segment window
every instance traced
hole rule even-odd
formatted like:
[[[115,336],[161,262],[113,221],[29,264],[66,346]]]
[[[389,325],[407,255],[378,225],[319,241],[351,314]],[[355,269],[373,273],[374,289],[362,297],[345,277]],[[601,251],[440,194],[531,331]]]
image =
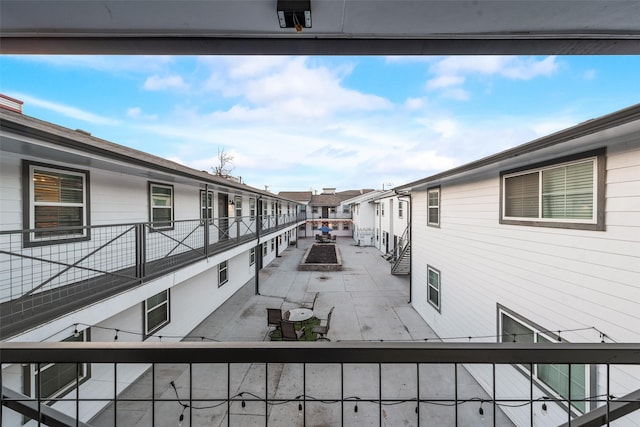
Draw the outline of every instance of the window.
[[[218,266],[218,272],[219,280],[218,285],[219,287],[223,285],[228,282],[228,266],[227,261],[222,261]]]
[[[375,206],[375,215],[378,216],[380,215],[380,206],[381,205],[377,204]]]
[[[347,223],[343,223],[343,230],[349,230],[349,224]]]
[[[268,215],[268,204],[265,200],[263,203],[263,218],[265,218],[266,219]]]
[[[145,336],[149,336],[160,329],[170,322],[169,313],[170,315],[169,306],[169,291],[165,290],[147,299],[144,303],[144,308],[145,314],[144,319],[144,323]]]
[[[172,228],[173,214],[173,187],[174,186],[150,183],[150,198],[151,218],[152,226],[157,229],[167,229]]]
[[[381,203],[381,216],[385,216],[385,203],[383,203],[385,202]]]
[[[400,201],[398,203],[398,216],[399,218],[403,218],[403,203],[404,202]]]
[[[350,212],[350,205],[343,205],[342,213],[343,212],[345,214],[349,214]]]
[[[312,208],[312,212],[313,214],[317,214],[318,212],[318,208],[317,206],[313,206]]]
[[[428,217],[427,226],[439,226],[440,214],[440,208],[439,204],[440,198],[440,188],[434,188],[428,190],[427,194],[428,200]]]
[[[548,343],[558,341],[558,337],[548,331],[544,331],[519,316],[499,308],[500,334],[501,342]],[[569,395],[569,365],[555,364],[539,364],[533,366],[535,378],[547,386],[561,398],[567,399]],[[583,413],[586,412],[586,395],[588,374],[586,364],[572,364],[571,369],[571,399],[576,399],[570,404]],[[531,365],[522,365],[522,368],[529,372]]]
[[[441,293],[440,272],[437,270],[427,265],[428,281],[428,287],[427,292],[428,302],[435,308],[440,312],[441,306]]]
[[[338,230],[339,226],[339,224],[337,223],[332,223],[331,226],[332,230]]]
[[[214,196],[213,192],[207,192],[205,196],[205,191],[200,191],[200,219],[202,220],[213,219],[213,202]]]
[[[64,363],[49,363],[45,364],[35,365],[35,396],[43,399],[52,398],[50,399],[58,398],[75,388],[76,384],[82,383],[88,379],[90,375],[90,365],[86,364]],[[83,330],[62,341],[65,342],[83,342],[88,341],[88,330]]]
[[[266,257],[267,255],[267,244],[265,243],[262,244],[262,249],[263,257]]]
[[[38,229],[66,227],[62,230],[38,231],[25,235],[25,246],[48,244],[50,240],[89,240],[89,230],[81,227],[88,225],[89,207],[87,190],[89,178],[89,172],[72,169],[59,169],[24,161],[25,181],[24,185],[25,193],[24,200],[29,200],[30,205],[28,214],[25,219],[25,228],[32,229]]]
[[[242,197],[240,196],[235,196],[234,199],[235,214],[236,218],[238,218],[242,217]]]
[[[256,199],[254,198],[250,198],[249,201],[249,209],[250,219],[253,220],[255,219],[256,215]]]
[[[251,248],[249,252],[250,264],[250,266],[254,265],[256,260],[256,250],[255,248]]]
[[[501,174],[502,195],[501,222],[509,224],[572,228],[596,230],[604,230],[604,183],[598,177],[604,177],[604,153],[601,149],[598,154],[591,151],[591,156],[584,156],[580,159],[568,158],[551,163],[540,164],[535,167]]]
[[[271,241],[271,251],[273,252],[275,249],[275,238],[272,238]]]

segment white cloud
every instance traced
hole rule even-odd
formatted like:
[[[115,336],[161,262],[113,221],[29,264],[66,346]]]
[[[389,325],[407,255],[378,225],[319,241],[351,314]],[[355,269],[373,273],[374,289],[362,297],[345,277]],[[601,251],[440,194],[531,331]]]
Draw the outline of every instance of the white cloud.
[[[583,78],[586,80],[591,80],[595,79],[597,75],[597,71],[593,69],[588,69],[590,70],[585,71],[583,75]]]
[[[163,77],[156,75],[154,75],[147,78],[143,86],[143,89],[152,91],[171,90],[185,90],[189,88],[189,85],[183,81],[182,77],[177,75],[172,75]]]
[[[558,70],[559,66],[555,56],[549,56],[542,59],[527,57],[505,56],[453,56],[440,59],[430,66],[430,72],[435,76],[427,81],[426,86],[427,90],[441,90],[444,97],[460,100],[469,100],[470,94],[460,87],[466,82],[467,77],[480,76],[486,77],[491,76],[496,76],[513,80],[528,80],[542,76],[550,76]]]
[[[103,125],[115,125],[119,123],[117,120],[101,116],[70,106],[45,100],[25,94],[19,93],[7,94],[14,98],[24,101],[24,107],[28,108],[32,105],[38,107],[64,115],[64,116],[79,120],[94,124]]]
[[[383,97],[346,88],[341,81],[353,70],[349,64],[334,68],[330,68],[317,61],[304,57],[289,58],[285,57],[267,58],[259,57],[237,58],[214,59],[203,61],[213,70],[204,85],[205,90],[220,91],[225,97],[237,97],[240,101],[225,111],[218,111],[212,114],[218,120],[236,120],[253,122],[257,120],[267,120],[271,122],[298,124],[300,120],[306,121],[329,117],[347,112],[386,110],[392,108],[392,103]]]
[[[405,101],[404,105],[406,109],[411,110],[418,110],[424,108],[426,104],[426,102],[424,98],[409,98]]]
[[[149,114],[145,114],[143,113],[141,108],[139,107],[129,107],[126,112],[127,116],[136,119],[151,120],[155,120],[159,117],[155,114],[151,115]]]
[[[460,76],[452,75],[442,75],[428,81],[427,84],[427,89],[435,89],[446,88],[463,84],[466,78]]]

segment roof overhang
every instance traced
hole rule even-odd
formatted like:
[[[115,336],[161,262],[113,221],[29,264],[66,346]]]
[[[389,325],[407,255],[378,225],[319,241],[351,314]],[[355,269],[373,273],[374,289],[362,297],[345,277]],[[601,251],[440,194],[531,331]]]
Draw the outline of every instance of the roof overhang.
[[[0,4],[1,53],[36,54],[188,54],[357,55],[527,54],[640,54],[640,0],[475,0],[310,0],[312,26],[297,33],[294,28],[280,28],[276,0],[85,0],[81,2],[70,0],[3,0]]]

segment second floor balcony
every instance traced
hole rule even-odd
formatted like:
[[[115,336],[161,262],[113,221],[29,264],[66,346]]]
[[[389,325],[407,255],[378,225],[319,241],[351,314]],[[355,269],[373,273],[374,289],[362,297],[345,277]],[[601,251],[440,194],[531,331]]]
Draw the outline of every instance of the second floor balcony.
[[[132,223],[95,226],[6,231],[0,232],[0,338],[4,339],[13,334],[78,308],[82,307],[212,256],[242,245],[257,245],[260,238],[305,220],[298,214],[259,217],[236,217],[172,221],[164,223]]]

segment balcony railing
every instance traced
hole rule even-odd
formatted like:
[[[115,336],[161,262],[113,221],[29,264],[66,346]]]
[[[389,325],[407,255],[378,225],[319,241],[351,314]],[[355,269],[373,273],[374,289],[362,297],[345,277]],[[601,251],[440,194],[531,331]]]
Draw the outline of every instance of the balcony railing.
[[[132,410],[149,425],[159,426],[180,424],[186,426],[223,425],[405,425],[508,425],[504,412],[520,415],[518,425],[556,425],[564,423],[574,426],[604,425],[615,420],[637,422],[640,405],[640,388],[636,382],[628,383],[636,389],[621,389],[618,375],[637,374],[640,362],[640,344],[526,344],[520,343],[486,344],[406,342],[276,343],[268,342],[236,343],[96,343],[7,343],[2,345],[2,392],[3,420],[17,419],[23,415],[38,420],[64,419],[66,423],[47,425],[81,425],[89,424],[130,426]],[[523,376],[520,388],[514,387],[510,373],[518,366],[531,366],[537,364],[587,364],[598,366],[602,373],[598,381],[604,393],[573,400],[540,394],[532,376]],[[51,363],[71,364],[79,374],[86,363],[91,366],[91,378],[83,382],[77,377],[70,392],[63,397],[41,399],[20,394],[20,373],[25,366]],[[471,392],[464,388],[466,370],[484,371],[485,388]],[[144,374],[132,388],[125,371],[138,364]],[[569,409],[577,400],[590,403],[591,411],[581,414]],[[36,377],[35,390],[41,387]]]
[[[257,238],[258,234],[263,235],[305,219],[294,215],[283,215],[265,218],[247,217],[215,218],[207,220],[188,220],[163,223],[136,223],[82,227],[86,240],[64,240],[64,233],[78,234],[78,227],[7,231],[0,232],[0,339],[70,311],[102,299],[122,291]],[[30,245],[25,245],[25,236],[29,236]],[[37,233],[37,244],[32,244]]]

